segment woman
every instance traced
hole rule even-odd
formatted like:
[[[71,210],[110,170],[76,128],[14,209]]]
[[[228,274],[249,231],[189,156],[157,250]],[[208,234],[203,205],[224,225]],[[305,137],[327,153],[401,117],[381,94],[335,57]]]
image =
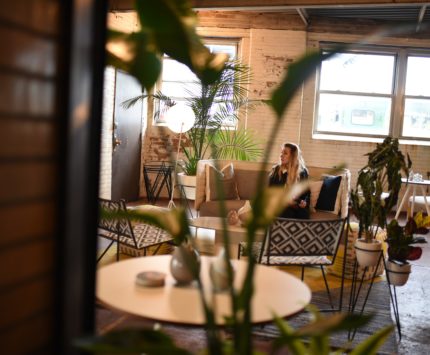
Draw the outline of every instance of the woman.
[[[282,148],[280,156],[280,163],[273,167],[269,175],[269,186],[290,186],[299,181],[306,180],[308,177],[308,172],[301,154],[300,148],[295,143],[285,143]],[[279,217],[289,218],[308,219],[309,217],[310,192],[308,190],[294,200],[295,203],[287,207]]]

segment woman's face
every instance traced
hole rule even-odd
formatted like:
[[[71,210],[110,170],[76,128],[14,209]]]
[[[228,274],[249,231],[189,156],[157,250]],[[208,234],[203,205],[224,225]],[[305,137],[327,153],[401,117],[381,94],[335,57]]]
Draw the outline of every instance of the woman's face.
[[[281,164],[284,165],[288,163],[291,155],[291,149],[289,148],[283,148],[281,151],[280,156]]]

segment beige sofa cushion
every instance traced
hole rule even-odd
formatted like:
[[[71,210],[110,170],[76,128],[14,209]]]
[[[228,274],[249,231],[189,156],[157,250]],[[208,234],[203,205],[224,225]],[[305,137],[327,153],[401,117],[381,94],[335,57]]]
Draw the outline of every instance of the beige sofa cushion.
[[[220,187],[223,189],[224,199],[229,200],[238,200],[239,198],[238,190],[236,180],[234,168],[232,163],[229,163],[220,170],[216,169],[215,167],[210,165],[206,165],[206,201],[211,201],[220,200],[221,198],[219,195],[217,187],[217,179],[219,179]]]

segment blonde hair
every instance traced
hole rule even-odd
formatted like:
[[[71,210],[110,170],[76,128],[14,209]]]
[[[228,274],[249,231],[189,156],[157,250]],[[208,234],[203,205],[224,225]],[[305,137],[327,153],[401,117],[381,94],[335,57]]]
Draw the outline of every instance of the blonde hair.
[[[288,176],[287,185],[295,184],[293,183],[297,182],[300,178],[300,173],[306,169],[305,163],[300,150],[299,146],[293,143],[288,142],[283,144],[283,149],[290,149],[290,159],[286,165],[282,165],[278,171],[279,177],[281,177],[282,172],[283,168],[287,168]]]

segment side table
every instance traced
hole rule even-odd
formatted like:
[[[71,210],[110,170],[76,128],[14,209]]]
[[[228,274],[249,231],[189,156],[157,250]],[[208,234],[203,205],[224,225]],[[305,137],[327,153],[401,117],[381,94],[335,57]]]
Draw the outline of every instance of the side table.
[[[173,165],[164,161],[159,162],[152,162],[144,164],[143,169],[145,188],[147,196],[148,202],[152,204],[155,204],[158,198],[163,187],[166,186],[169,198],[170,200],[172,193],[172,181]],[[149,177],[155,175],[155,177],[153,180]]]

